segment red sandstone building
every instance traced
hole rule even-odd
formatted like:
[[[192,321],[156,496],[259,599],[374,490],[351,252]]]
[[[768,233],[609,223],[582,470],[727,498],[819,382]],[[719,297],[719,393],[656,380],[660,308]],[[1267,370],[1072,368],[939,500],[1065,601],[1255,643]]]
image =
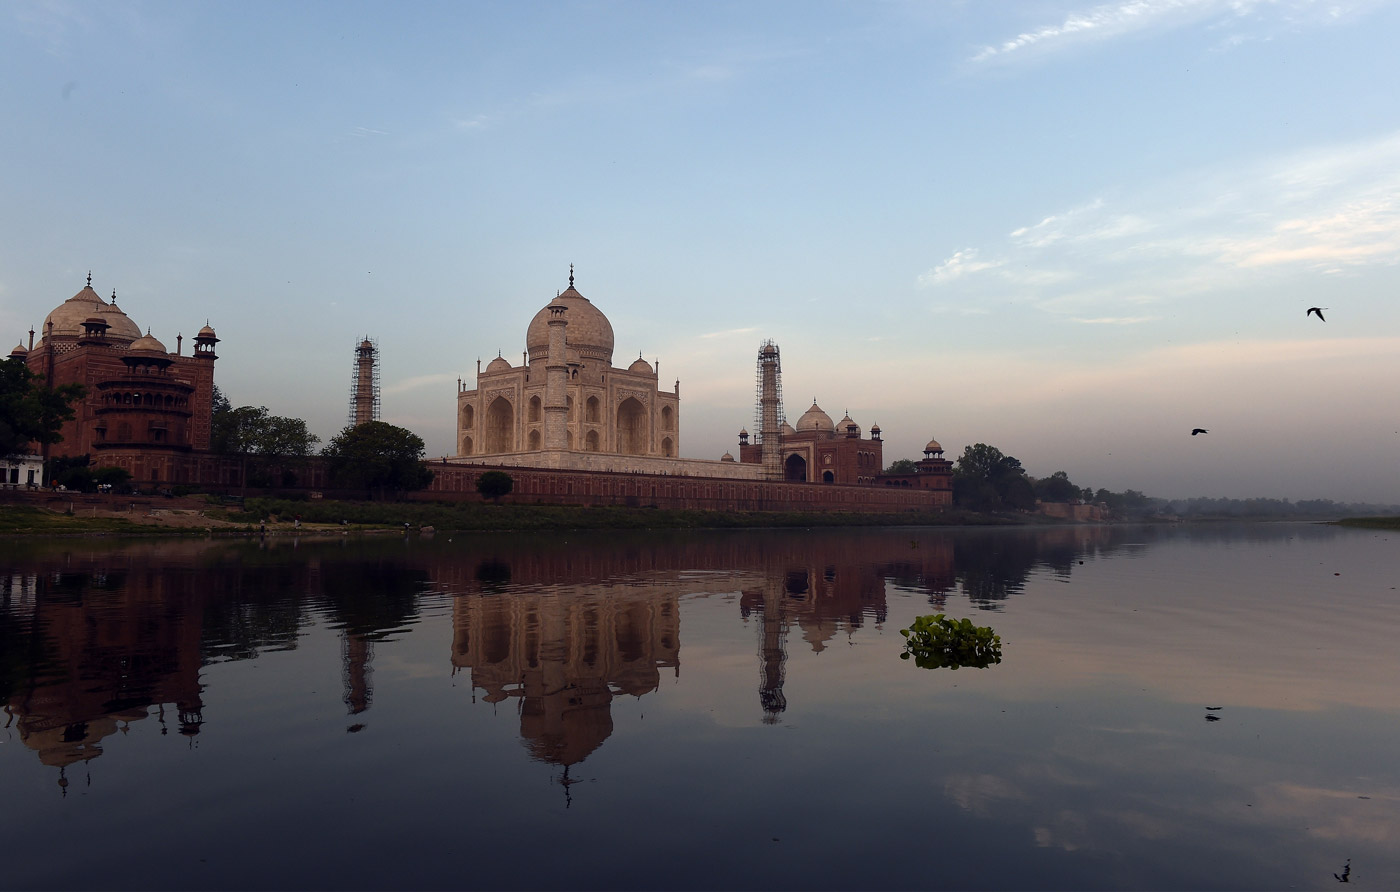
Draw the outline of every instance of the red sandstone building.
[[[209,455],[216,334],[207,324],[194,336],[192,355],[183,354],[183,336],[178,336],[174,353],[148,331],[143,335],[139,326],[117,306],[115,291],[109,303],[93,290],[90,275],[86,286],[47,315],[37,344],[31,329],[29,346],[17,345],[9,357],[20,359],[50,387],[78,383],[86,388],[85,396],[74,406],[75,417],[61,427],[62,441],[43,447],[44,458],[90,455],[95,464],[125,468],[136,482],[150,484],[215,482],[224,463]]]

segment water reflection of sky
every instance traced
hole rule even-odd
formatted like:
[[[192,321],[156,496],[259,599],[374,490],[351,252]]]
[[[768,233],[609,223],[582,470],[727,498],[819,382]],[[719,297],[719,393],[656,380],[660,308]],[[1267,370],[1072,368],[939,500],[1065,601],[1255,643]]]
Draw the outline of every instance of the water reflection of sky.
[[[1303,525],[931,531],[911,530],[441,537],[431,540],[103,543],[69,541],[1,550],[0,691],[7,709],[0,765],[8,805],[0,826],[10,849],[30,854],[6,867],[5,887],[288,887],[1261,888],[1330,885],[1349,858],[1357,888],[1392,888],[1400,878],[1400,781],[1392,761],[1400,710],[1395,587],[1400,577],[1394,536]],[[996,626],[1006,659],[992,669],[927,672],[898,659],[901,626],[935,609]]]

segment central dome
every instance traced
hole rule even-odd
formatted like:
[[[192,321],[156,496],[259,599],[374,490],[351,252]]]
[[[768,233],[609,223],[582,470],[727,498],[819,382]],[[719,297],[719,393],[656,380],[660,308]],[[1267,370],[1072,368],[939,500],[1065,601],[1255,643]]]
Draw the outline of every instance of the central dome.
[[[534,316],[527,329],[527,347],[531,360],[542,360],[546,357],[549,340],[548,321],[550,316],[549,307],[562,306],[566,308],[566,344],[570,355],[595,360],[611,366],[614,346],[614,335],[612,327],[605,315],[571,285]]]
[[[107,304],[89,284],[79,292],[49,313],[44,322],[39,336],[46,336],[49,332],[49,322],[53,323],[52,334],[56,337],[77,337],[82,335],[84,322],[90,318],[102,318],[109,323],[108,337],[124,340],[134,340],[142,335],[138,326],[116,306],[115,302]]]
[[[811,407],[802,415],[797,424],[796,428],[798,432],[813,431],[830,433],[834,431],[834,424],[828,415],[814,401]]]

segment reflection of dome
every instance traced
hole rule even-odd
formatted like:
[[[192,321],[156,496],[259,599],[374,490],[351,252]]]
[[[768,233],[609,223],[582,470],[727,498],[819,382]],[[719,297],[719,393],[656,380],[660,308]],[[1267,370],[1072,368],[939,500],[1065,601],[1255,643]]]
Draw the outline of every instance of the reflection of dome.
[[[831,432],[835,429],[832,420],[815,402],[800,418],[796,427],[798,432],[809,431]]]
[[[162,354],[169,353],[164,344],[154,337],[149,332],[145,335],[140,337],[131,343],[130,348],[131,352],[154,352]]]
[[[489,373],[493,373],[511,370],[510,362],[498,355],[487,364],[485,371]]]
[[[548,332],[549,306],[564,306],[567,310],[565,317],[567,321],[566,340],[569,350],[578,355],[611,365],[614,345],[614,336],[612,326],[604,314],[574,288],[572,282],[568,288],[534,316],[527,329],[526,346],[533,359],[543,359],[547,352],[549,337]]]
[[[928,444],[924,448],[924,452],[929,453],[940,454],[944,452],[943,448],[935,439],[931,439]]]
[[[639,356],[628,368],[629,372],[648,374],[653,374],[652,366]]]

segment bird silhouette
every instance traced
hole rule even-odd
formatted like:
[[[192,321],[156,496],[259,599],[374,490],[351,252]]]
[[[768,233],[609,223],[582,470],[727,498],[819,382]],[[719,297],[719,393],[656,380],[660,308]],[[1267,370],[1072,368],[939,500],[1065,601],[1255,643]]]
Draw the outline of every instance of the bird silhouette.
[[[1329,308],[1312,307],[1307,310],[1305,315],[1310,315],[1315,313],[1318,316],[1319,320],[1325,322],[1325,318],[1322,311]]]
[[[1199,428],[1195,428],[1191,431],[1191,435],[1194,436],[1210,432],[1206,429]]]

